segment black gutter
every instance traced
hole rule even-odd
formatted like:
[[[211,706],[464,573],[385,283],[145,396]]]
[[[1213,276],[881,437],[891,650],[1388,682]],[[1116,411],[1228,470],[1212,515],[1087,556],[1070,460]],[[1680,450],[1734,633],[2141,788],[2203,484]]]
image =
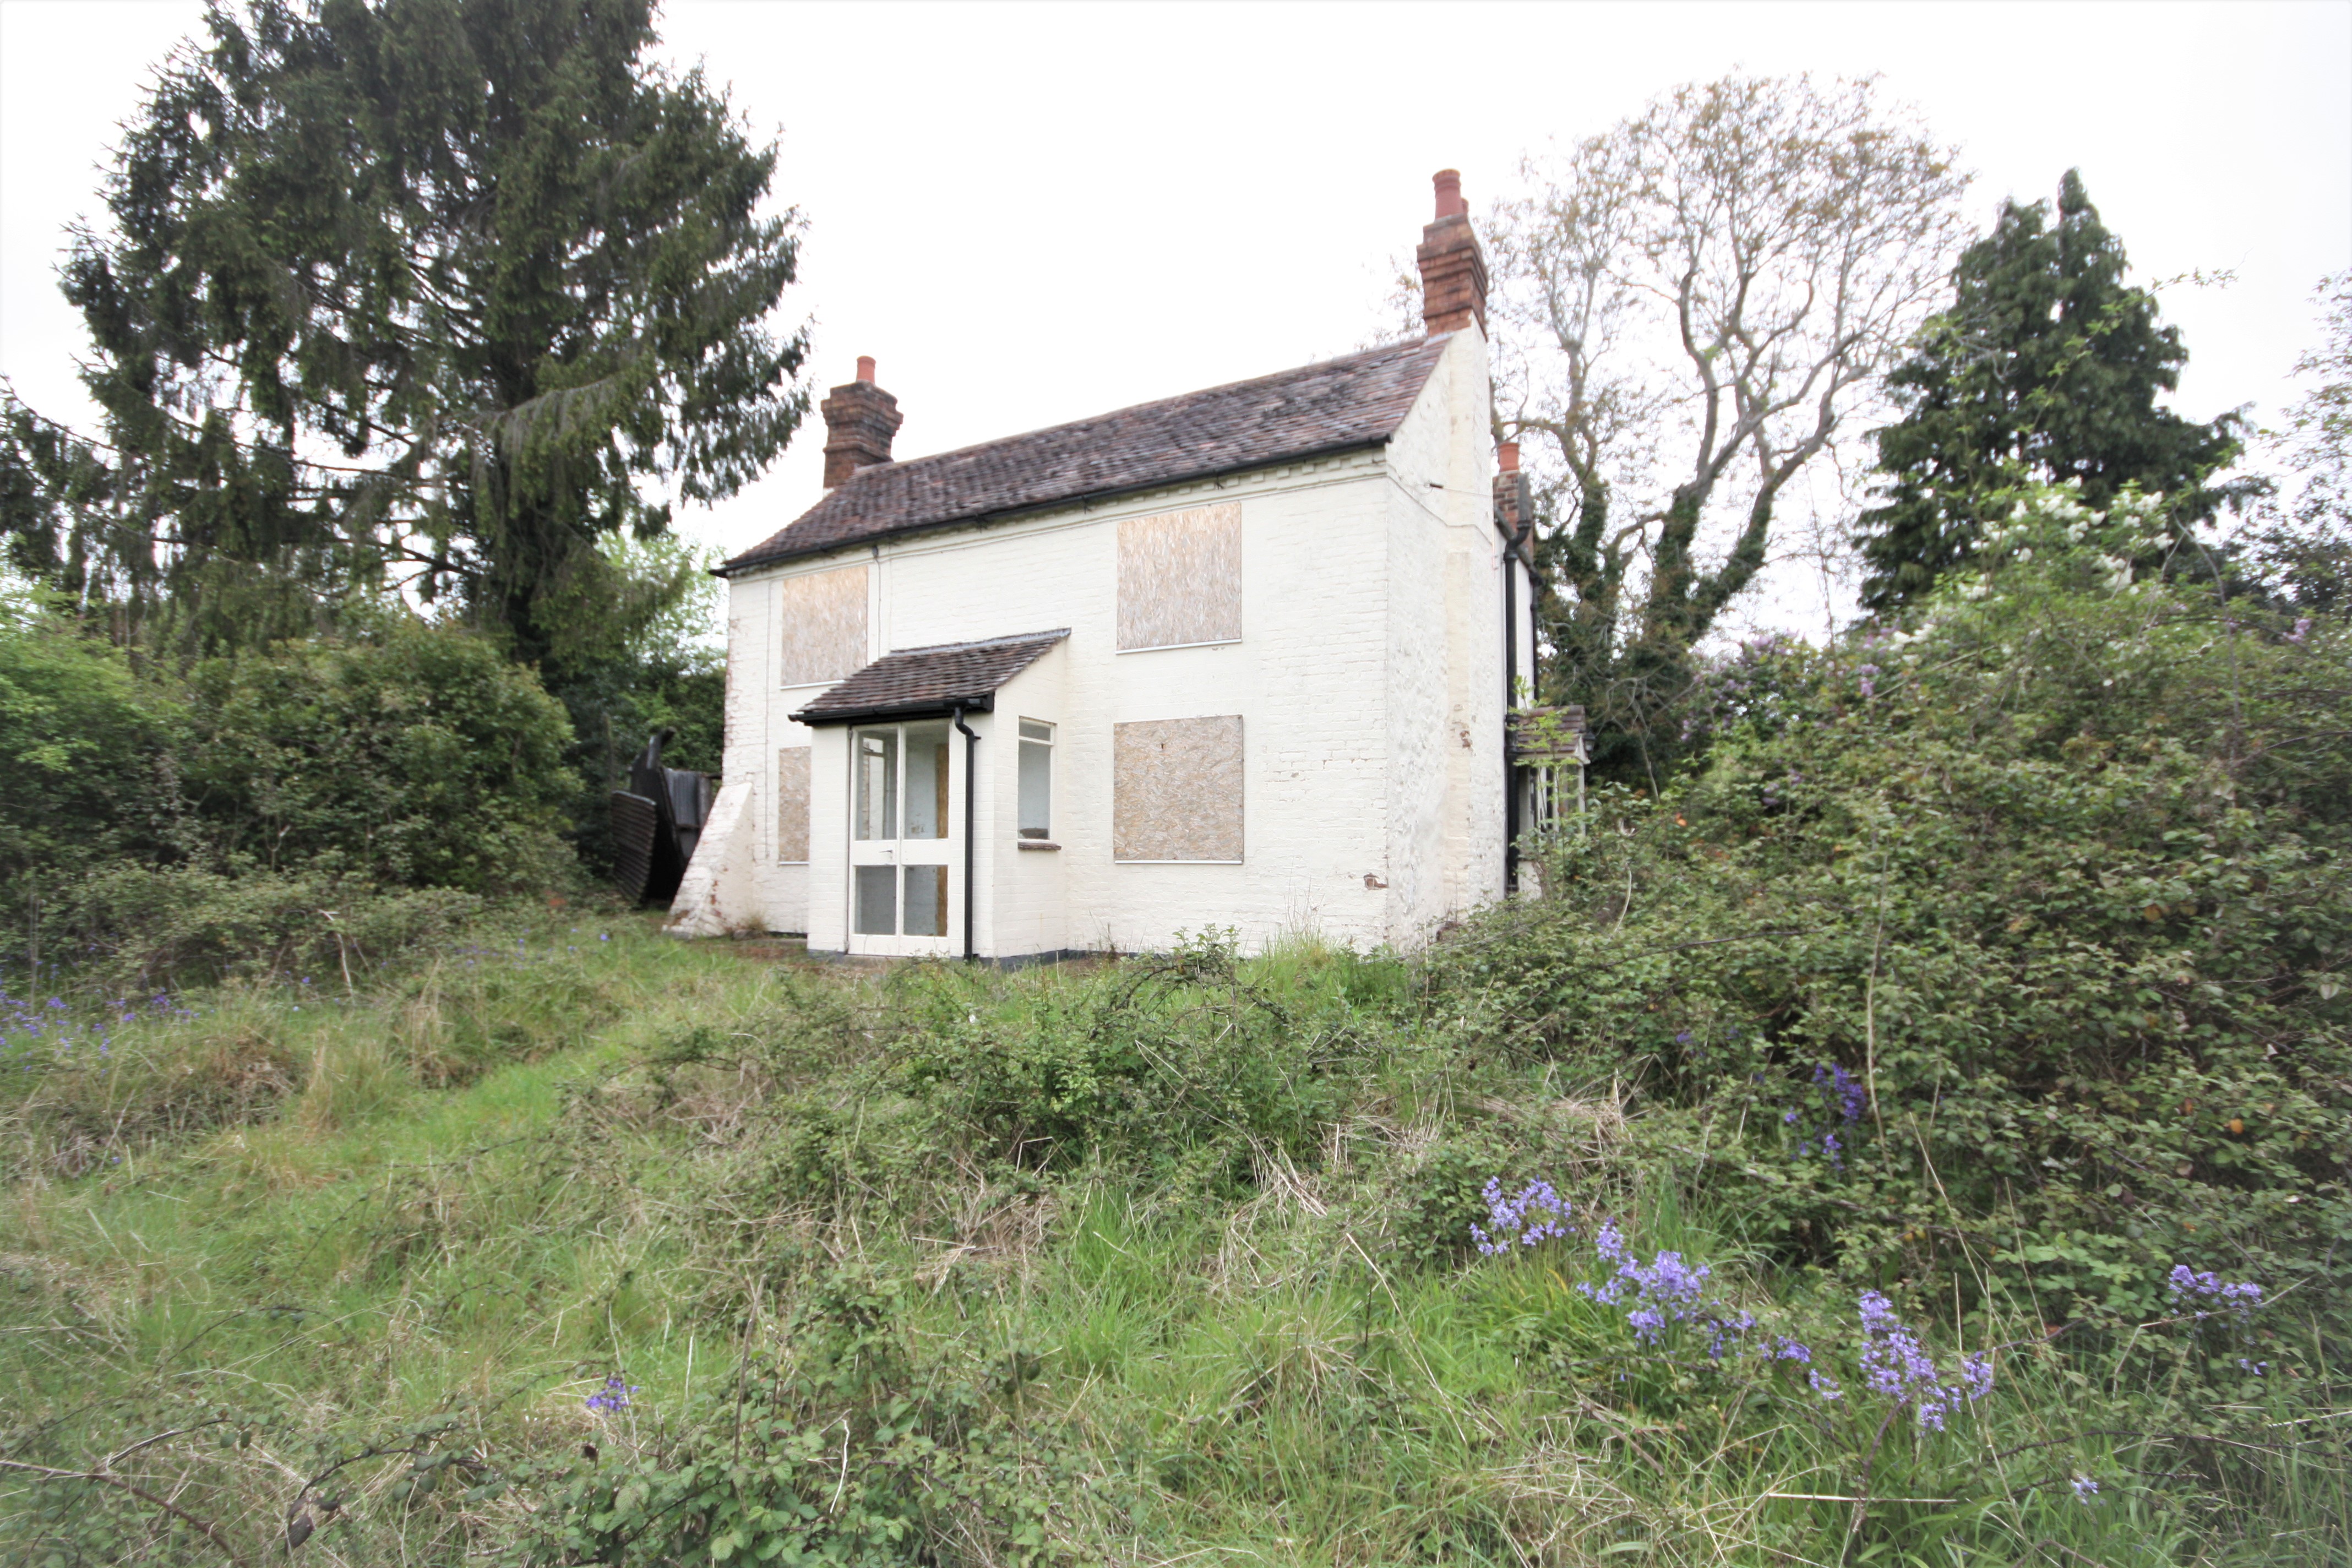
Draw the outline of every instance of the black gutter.
[[[992,711],[993,692],[972,696],[948,702],[931,700],[919,703],[838,709],[814,712],[806,709],[786,716],[792,721],[811,727],[868,722],[902,722],[946,717],[966,712],[982,713]]]
[[[975,883],[976,806],[976,751],[979,734],[964,723],[964,707],[959,706],[953,710],[953,726],[967,739],[963,903],[964,959],[968,963],[975,958],[973,921]]]

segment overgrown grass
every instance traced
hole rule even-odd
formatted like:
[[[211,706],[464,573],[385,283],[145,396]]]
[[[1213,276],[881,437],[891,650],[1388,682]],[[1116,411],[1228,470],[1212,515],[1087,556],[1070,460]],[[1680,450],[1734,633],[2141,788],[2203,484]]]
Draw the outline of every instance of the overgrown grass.
[[[2261,1352],[2303,1377],[2151,1386],[2119,1352],[2050,1341],[2029,1310],[2000,1301],[1965,1315],[1889,1282],[1938,1358],[1990,1349],[1993,1386],[1937,1434],[1856,1383],[1851,1295],[1758,1243],[1747,1215],[1697,1206],[1673,1164],[1633,1158],[1640,1111],[1562,1064],[1486,1048],[1408,964],[1303,948],[1237,964],[1212,941],[1162,960],[1000,973],[816,967],[658,937],[648,920],[553,917],[457,950],[370,993],[249,987],[113,1028],[108,1058],[16,1069],[5,1113],[11,1171],[1,1292],[0,1552],[26,1563],[245,1562],[293,1558],[384,1565],[482,1556],[700,1561],[752,1561],[1437,1563],[2321,1563],[2351,1543],[2332,1348],[2300,1328],[2293,1300],[2264,1308]],[[1650,1346],[1578,1286],[1606,1282],[1592,1244],[1605,1215],[1637,1250],[1708,1261],[1715,1298],[1811,1346],[1846,1392],[1823,1401],[1792,1363],[1736,1351],[1717,1363],[1688,1324]],[[1577,1234],[1486,1258],[1469,1246],[1493,1178],[1549,1177],[1573,1205]],[[2171,1322],[2148,1336],[2236,1333],[2234,1325]]]

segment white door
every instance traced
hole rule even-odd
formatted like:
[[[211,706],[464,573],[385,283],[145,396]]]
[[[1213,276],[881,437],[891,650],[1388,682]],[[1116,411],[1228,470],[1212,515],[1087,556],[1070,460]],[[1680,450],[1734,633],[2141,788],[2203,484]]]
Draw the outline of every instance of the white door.
[[[948,955],[954,952],[949,854],[953,752],[951,727],[945,720],[910,723],[856,726],[851,734],[850,952],[883,955]]]

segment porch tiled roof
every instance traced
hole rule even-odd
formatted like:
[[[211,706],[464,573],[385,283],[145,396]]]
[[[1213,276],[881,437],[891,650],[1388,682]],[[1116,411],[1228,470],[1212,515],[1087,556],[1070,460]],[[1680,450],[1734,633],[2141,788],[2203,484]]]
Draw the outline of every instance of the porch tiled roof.
[[[943,713],[959,707],[976,712],[992,710],[994,692],[1069,634],[1066,629],[895,651],[860,669],[791,716],[800,722],[815,725]]]
[[[1043,506],[1188,480],[1385,442],[1394,434],[1436,364],[1448,338],[1435,335],[945,453],[863,467],[789,526],[720,567],[722,575],[927,528],[972,521]]]

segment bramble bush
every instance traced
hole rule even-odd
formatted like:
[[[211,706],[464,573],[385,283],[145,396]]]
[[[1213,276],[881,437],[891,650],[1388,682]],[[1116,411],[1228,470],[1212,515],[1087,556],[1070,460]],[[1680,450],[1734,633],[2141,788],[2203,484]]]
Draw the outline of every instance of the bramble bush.
[[[0,797],[0,954],[21,976],[39,963],[46,990],[80,971],[101,991],[388,960],[473,910],[482,897],[562,881],[568,861],[555,835],[572,786],[563,763],[570,731],[562,708],[480,637],[395,614],[352,615],[346,633],[200,661],[184,671],[139,659],[67,616],[28,600],[0,602],[0,752],[16,766],[17,784]]]
[[[1738,1213],[1775,1256],[1875,1287],[1910,1280],[1948,1301],[2002,1296],[2081,1334],[2116,1331],[2161,1315],[2176,1265],[2257,1279],[2336,1333],[2352,1324],[2336,1251],[2352,1234],[2352,997],[2344,994],[2352,941],[2352,637],[2339,620],[2282,619],[2139,567],[2158,535],[2158,508],[2132,498],[2097,517],[2058,490],[2023,495],[2011,525],[1909,625],[1868,629],[1832,653],[1791,651],[1800,669],[1744,678],[1769,701],[1736,703],[1706,767],[1655,797],[1601,791],[1586,833],[1563,837],[1540,858],[1545,898],[1499,909],[1434,961],[1439,985],[1510,1050],[1634,1085],[1647,1152]]]
[[[1246,1184],[1261,1150],[1309,1160],[1317,1144],[1391,1047],[1386,1033],[1366,1028],[1344,1004],[1311,1012],[1268,988],[1242,975],[1234,932],[1212,929],[1186,939],[1168,956],[1132,959],[1104,982],[1048,989],[1022,1009],[961,1010],[960,994],[945,990],[897,1054],[897,1082],[975,1131],[977,1145],[1018,1166],[1066,1169],[1096,1160],[1229,1193]],[[1336,994],[1348,995],[1358,963],[1350,954],[1337,960]]]

